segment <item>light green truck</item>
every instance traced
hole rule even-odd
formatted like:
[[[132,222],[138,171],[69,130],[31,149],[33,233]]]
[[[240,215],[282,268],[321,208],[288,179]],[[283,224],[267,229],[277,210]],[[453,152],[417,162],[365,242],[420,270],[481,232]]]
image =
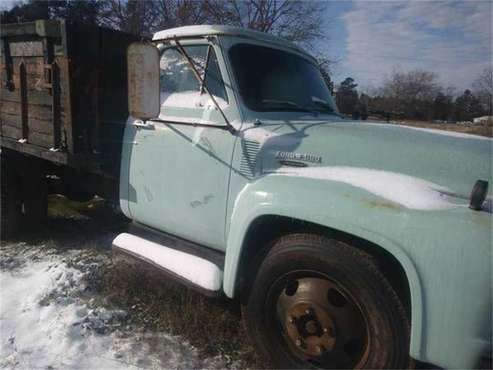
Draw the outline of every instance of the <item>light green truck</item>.
[[[492,196],[488,186],[492,179],[492,139],[463,134],[374,123],[354,122],[341,118],[313,58],[295,45],[263,33],[222,26],[191,26],[157,32],[152,42],[132,44],[128,50],[128,89],[130,117],[125,126],[121,156],[119,200],[122,212],[134,222],[127,233],[116,236],[112,247],[155,265],[172,277],[210,296],[225,295],[242,301],[245,326],[259,353],[277,368],[398,368],[436,366],[446,368],[473,368],[491,359],[492,317]]]
[[[221,26],[190,26],[155,33],[152,44],[133,45],[129,50],[130,118],[126,126],[121,163],[120,204],[124,213],[135,222],[131,232],[117,237],[113,246],[150,261],[206,293],[242,299],[246,326],[260,353],[276,367],[367,368],[397,368],[410,366],[410,358],[445,368],[474,368],[491,347],[492,230],[491,195],[485,182],[492,181],[492,141],[486,138],[447,132],[347,121],[340,117],[313,58],[297,46],[263,33]]]

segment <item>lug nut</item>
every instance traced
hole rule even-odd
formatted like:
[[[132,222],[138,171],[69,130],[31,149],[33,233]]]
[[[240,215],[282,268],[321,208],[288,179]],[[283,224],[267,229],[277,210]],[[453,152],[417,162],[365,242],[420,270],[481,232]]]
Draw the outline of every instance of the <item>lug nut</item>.
[[[323,332],[327,334],[330,337],[334,337],[334,333],[332,328],[328,329],[330,328],[323,328]]]

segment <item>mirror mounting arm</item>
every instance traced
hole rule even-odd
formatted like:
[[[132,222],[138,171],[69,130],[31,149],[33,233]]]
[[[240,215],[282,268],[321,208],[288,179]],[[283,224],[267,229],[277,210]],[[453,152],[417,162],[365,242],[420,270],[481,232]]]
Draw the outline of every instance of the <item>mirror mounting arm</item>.
[[[221,114],[226,124],[228,131],[232,134],[236,134],[236,130],[231,124],[227,118],[224,112],[220,107],[213,95],[209,90],[203,78],[201,77],[194,64],[193,61],[187,53],[179,41],[177,37],[174,37],[173,40],[180,52],[185,58],[187,61],[200,85],[207,93],[215,106]]]

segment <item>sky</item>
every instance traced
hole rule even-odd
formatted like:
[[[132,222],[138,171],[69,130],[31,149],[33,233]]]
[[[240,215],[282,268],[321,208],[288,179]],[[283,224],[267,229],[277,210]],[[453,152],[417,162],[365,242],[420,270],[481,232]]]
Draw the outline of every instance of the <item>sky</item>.
[[[330,58],[338,61],[333,68],[334,79],[337,84],[346,77],[353,77],[363,90],[378,87],[393,70],[405,71],[415,69],[419,69],[436,72],[445,87],[451,86],[456,88],[458,92],[471,87],[472,82],[485,67],[492,64],[492,34],[493,0],[443,1],[432,0],[426,1],[375,1],[327,0],[326,21],[327,37],[317,42],[316,47],[328,54]],[[14,0],[0,0],[0,9],[9,8]]]
[[[393,70],[405,71],[415,69],[421,69],[437,73],[442,84],[446,87],[451,86],[456,88],[458,92],[471,87],[472,82],[484,68],[492,65],[492,1],[471,1],[330,1],[327,7],[328,39],[319,43],[318,47],[326,50],[331,57],[339,61],[334,68],[334,78],[337,83],[349,76],[354,78],[359,85],[365,89],[378,87]]]

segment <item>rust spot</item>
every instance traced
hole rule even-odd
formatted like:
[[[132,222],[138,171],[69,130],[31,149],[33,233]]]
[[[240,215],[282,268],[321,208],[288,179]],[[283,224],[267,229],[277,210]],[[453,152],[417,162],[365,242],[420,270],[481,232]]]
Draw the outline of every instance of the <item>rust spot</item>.
[[[402,207],[399,205],[391,202],[383,201],[371,200],[365,199],[364,202],[371,208],[381,208],[393,210],[400,210]]]

